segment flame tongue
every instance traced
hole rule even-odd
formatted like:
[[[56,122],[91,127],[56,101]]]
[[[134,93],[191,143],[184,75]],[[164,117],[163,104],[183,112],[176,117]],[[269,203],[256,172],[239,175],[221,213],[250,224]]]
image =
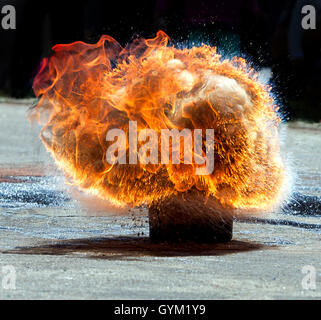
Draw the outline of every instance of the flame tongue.
[[[123,49],[112,37],[103,36],[97,44],[74,43],[66,45],[55,45],[52,57],[45,60],[34,82],[34,93],[41,98],[33,113],[44,123],[41,135],[42,140],[59,165],[77,186],[120,205],[127,204],[131,205],[148,204],[162,197],[191,189],[197,189],[216,198],[224,206],[241,209],[265,209],[271,207],[279,197],[284,181],[284,170],[279,148],[277,128],[280,121],[276,113],[269,88],[259,83],[256,75],[241,58],[222,61],[215,48],[205,45],[184,50],[167,46],[169,37],[160,30],[154,39],[137,40]],[[128,134],[130,121],[136,121],[138,132],[147,128],[159,133],[163,129],[214,129],[215,135],[214,153],[215,157],[215,168],[212,174],[204,176],[194,174],[197,164],[160,164],[109,164],[106,160],[106,150],[111,144],[106,138],[107,131],[118,127]],[[138,149],[144,144],[139,141]]]

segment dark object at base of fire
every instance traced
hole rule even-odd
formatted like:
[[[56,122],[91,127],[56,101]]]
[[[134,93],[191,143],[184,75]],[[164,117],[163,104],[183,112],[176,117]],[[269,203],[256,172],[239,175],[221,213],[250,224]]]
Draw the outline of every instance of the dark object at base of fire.
[[[311,196],[305,195],[298,193],[294,193],[292,196],[290,201],[285,205],[282,208],[283,213],[287,214],[298,215],[321,215],[321,198],[316,196]]]
[[[205,196],[194,192],[191,192],[165,198],[159,202],[152,204],[149,209],[149,221],[150,239],[155,242],[178,242],[191,241],[199,243],[221,243],[230,241],[232,239],[233,223],[233,217],[231,213],[227,213],[215,199],[210,198],[206,201]]]

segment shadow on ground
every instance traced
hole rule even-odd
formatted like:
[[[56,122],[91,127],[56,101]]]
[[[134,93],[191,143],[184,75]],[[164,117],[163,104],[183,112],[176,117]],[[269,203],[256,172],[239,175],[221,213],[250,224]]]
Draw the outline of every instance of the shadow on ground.
[[[172,257],[195,256],[218,256],[265,249],[272,247],[250,242],[234,240],[227,243],[213,244],[204,244],[186,243],[182,244],[164,243],[152,243],[148,237],[113,237],[111,238],[92,238],[65,240],[49,244],[47,243],[38,246],[22,247],[18,247],[12,250],[1,251],[2,253],[13,254],[50,255],[71,255],[82,256],[86,258],[120,260],[134,260],[140,257]]]

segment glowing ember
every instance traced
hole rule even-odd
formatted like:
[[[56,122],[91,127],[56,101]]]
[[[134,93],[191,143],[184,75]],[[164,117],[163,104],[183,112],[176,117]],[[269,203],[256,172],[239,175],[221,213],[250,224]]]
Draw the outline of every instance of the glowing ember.
[[[187,49],[178,49],[168,45],[168,36],[160,30],[154,39],[140,39],[123,48],[111,37],[103,36],[97,44],[74,43],[66,45],[55,45],[52,57],[44,60],[42,67],[34,82],[34,92],[40,99],[32,114],[45,124],[41,133],[41,139],[58,164],[77,186],[119,205],[133,205],[147,204],[166,196],[193,189],[213,197],[223,206],[236,209],[269,209],[280,197],[285,178],[283,164],[280,154],[277,128],[280,121],[268,87],[258,82],[256,73],[249,68],[243,59],[223,60],[216,52],[216,48],[204,45]],[[214,129],[215,135],[214,153],[215,157],[214,171],[208,175],[196,175],[195,170],[197,163],[185,164],[181,156],[180,164],[144,164],[140,161],[135,164],[111,164],[106,161],[106,151],[113,141],[106,141],[106,134],[110,129],[118,128],[128,133],[130,121],[137,121],[138,132],[148,128],[159,132],[163,129],[202,129],[205,142],[205,129]],[[138,145],[138,149],[147,142],[142,140]],[[203,142],[203,157],[207,148]]]

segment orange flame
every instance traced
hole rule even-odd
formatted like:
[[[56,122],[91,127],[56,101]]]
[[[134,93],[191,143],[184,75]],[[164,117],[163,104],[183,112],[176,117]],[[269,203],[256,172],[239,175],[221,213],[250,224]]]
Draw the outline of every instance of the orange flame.
[[[52,58],[43,60],[42,67],[34,81],[34,92],[41,99],[33,112],[44,124],[41,134],[41,139],[58,164],[77,186],[120,205],[132,205],[149,204],[161,197],[192,189],[196,189],[214,197],[223,205],[238,209],[267,209],[274,205],[280,195],[285,178],[284,168],[279,149],[278,126],[280,122],[269,87],[258,82],[256,73],[240,58],[222,60],[215,47],[204,45],[187,49],[179,49],[168,45],[169,37],[160,30],[155,38],[136,40],[125,48],[121,47],[115,39],[103,35],[97,44],[76,43],[54,46]],[[106,150],[111,143],[105,140],[107,131],[112,128],[119,128],[127,132],[129,120],[137,121],[138,129],[151,128],[159,132],[163,129],[214,129],[215,135],[214,153],[215,157],[215,168],[212,174],[205,176],[196,175],[194,171],[195,164],[141,164],[108,164],[106,160]]]

